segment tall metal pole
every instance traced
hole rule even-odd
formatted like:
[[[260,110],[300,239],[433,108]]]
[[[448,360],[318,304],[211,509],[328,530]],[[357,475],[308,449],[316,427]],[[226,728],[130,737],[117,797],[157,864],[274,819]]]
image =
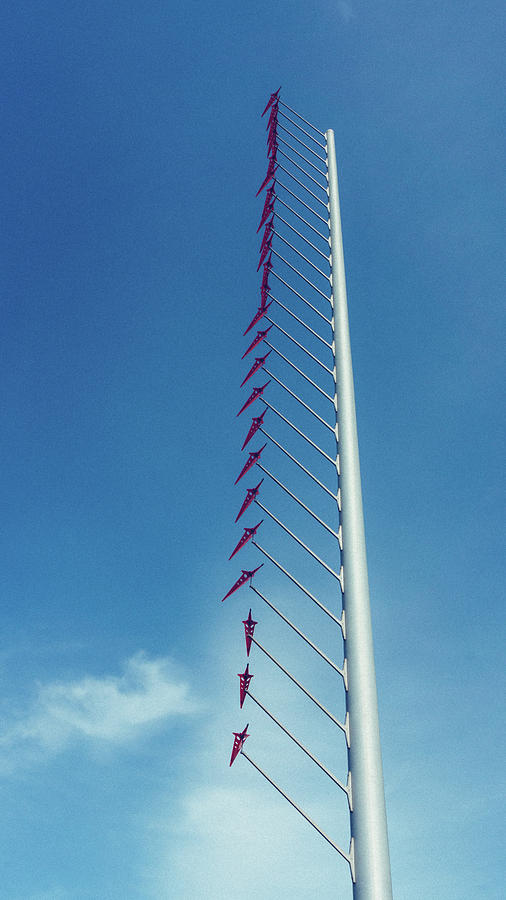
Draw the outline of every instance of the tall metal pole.
[[[339,443],[342,536],[343,540],[342,559],[344,573],[345,651],[348,672],[347,709],[349,716],[350,744],[348,754],[353,802],[353,810],[350,815],[354,858],[354,900],[391,900],[392,894],[379,729],[362,500],[351,352],[349,330],[334,133],[330,129],[326,133],[328,163],[329,197],[332,267],[332,298],[336,396],[338,404]]]

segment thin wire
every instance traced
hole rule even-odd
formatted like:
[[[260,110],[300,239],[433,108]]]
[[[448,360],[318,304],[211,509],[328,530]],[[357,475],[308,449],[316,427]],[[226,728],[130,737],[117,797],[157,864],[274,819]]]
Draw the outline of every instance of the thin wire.
[[[320,340],[327,348],[332,349],[332,345],[329,343],[288,308],[276,298],[268,290],[267,294],[274,302],[284,310],[293,318],[298,322],[308,331],[314,336]],[[320,363],[325,369],[333,374],[323,363]]]
[[[328,196],[328,188],[320,183],[315,179],[308,173],[298,164],[284,151],[280,148],[278,148],[279,153],[285,157],[295,167],[300,171],[317,186]]]
[[[275,235],[296,253],[314,269],[328,281],[330,282],[331,280],[330,276],[325,273],[303,254],[293,245],[281,234],[273,228],[272,231],[274,235]]]
[[[333,372],[322,362],[280,326],[265,313],[265,318],[275,327],[295,344],[302,350],[312,359],[318,363],[328,374],[333,375]],[[281,306],[283,304],[277,303]]]
[[[252,544],[268,559],[284,574],[291,580],[293,584],[297,587],[329,617],[338,625],[344,633],[343,626],[343,621],[338,618],[312,594],[289,572],[263,548],[256,541],[252,540]]]
[[[321,389],[318,384],[311,379],[294,364],[275,347],[269,341],[265,340],[265,344],[270,347],[273,351],[299,374],[312,386],[324,396],[328,400],[333,404],[335,399],[322,389]]]
[[[277,484],[307,512],[333,536],[339,540],[339,534],[329,526],[301,500],[294,494],[269,471],[261,463],[257,463],[258,467],[270,478]]]
[[[331,304],[332,304],[332,299],[323,292],[308,279],[298,270],[285,259],[279,252],[272,248],[272,252],[279,258],[311,287],[319,294]]]
[[[275,199],[280,203],[302,222],[316,234],[329,246],[329,238],[321,234],[318,230],[299,214],[283,201],[279,195],[275,195]],[[289,190],[286,187],[285,190]]]
[[[338,727],[348,736],[348,730],[345,724],[342,723],[313,696],[289,671],[258,642],[256,638],[252,637],[251,639],[254,644],[278,666],[302,692],[318,706],[334,723]]]
[[[277,126],[287,133],[303,146],[311,153],[323,163],[326,165],[327,163],[326,158],[324,159],[316,152],[312,148],[307,145],[282,124],[278,120]]]
[[[344,670],[340,668],[325,654],[292,622],[270,601],[258,590],[250,583],[251,588],[289,627],[290,627],[325,661],[344,679]]]
[[[257,499],[253,502],[257,505],[291,537],[316,561],[328,572],[339,581],[340,577],[332,568],[315,553],[282,522],[268,509]]]
[[[317,167],[311,162],[302,154],[290,145],[288,142],[276,135],[276,140],[280,143],[282,143],[303,160],[312,168],[328,180],[327,172],[324,172]]]
[[[328,204],[323,201],[308,188],[287,169],[280,163],[278,163],[278,168],[285,172],[290,177],[306,191],[318,202],[328,210]]]
[[[273,215],[287,226],[311,247],[330,264],[330,256],[328,256],[320,250],[310,241],[292,225],[286,220],[273,208]]]
[[[255,768],[302,816],[324,839],[328,843],[329,843],[338,854],[347,861],[353,874],[351,858],[333,842],[307,814],[272,780],[241,748],[240,754]]]
[[[273,722],[279,726],[283,732],[289,736],[292,740],[327,776],[340,788],[345,792],[350,800],[350,793],[349,788],[342,784],[307,748],[259,701],[248,688],[246,692],[250,699],[260,707]]]
[[[285,190],[306,208],[310,211],[321,221],[328,227],[328,221],[321,216],[313,209],[300,198],[296,195],[288,188],[276,178],[274,180],[274,184],[277,184]]]
[[[314,476],[307,468],[294,457],[275,439],[261,427],[259,430],[300,468],[328,494],[337,502],[337,496]]]
[[[263,397],[261,398],[262,402],[277,415],[304,439],[326,459],[333,465],[336,466],[336,461],[325,452],[296,426]]]
[[[331,320],[327,319],[325,315],[322,313],[302,295],[288,283],[277,273],[272,269],[272,274],[280,281],[310,308],[331,327],[332,323]]]
[[[325,133],[322,132],[297,112],[291,108],[283,101],[279,98],[278,103],[288,109],[299,118],[316,131],[320,135],[325,138]]]
[[[326,151],[326,145],[322,144],[315,138],[310,134],[303,129],[298,123],[293,121],[293,120],[280,110],[280,114],[309,138],[321,148]]]
[[[275,381],[298,402],[314,416],[318,420],[330,430],[334,433],[334,429],[317,413],[297,395],[269,370],[264,366],[262,366],[263,371],[271,378]]]

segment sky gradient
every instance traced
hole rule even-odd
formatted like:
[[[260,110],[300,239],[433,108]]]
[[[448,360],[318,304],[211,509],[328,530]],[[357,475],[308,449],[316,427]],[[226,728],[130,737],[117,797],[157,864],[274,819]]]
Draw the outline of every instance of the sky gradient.
[[[3,814],[0,893],[1,900],[258,900],[352,897],[345,865],[242,759],[228,769],[233,733],[249,719],[238,707],[237,673],[244,668],[242,623],[250,594],[219,603],[245,563],[225,562],[241,533],[233,522],[243,493],[234,487],[246,425],[235,417],[241,398],[243,332],[258,306],[258,224],[262,202],[254,197],[265,171],[265,130],[260,114],[270,93],[282,83],[284,99],[323,130],[334,128],[337,147],[394,893],[396,900],[501,900],[504,888],[504,730],[500,719],[504,685],[504,451],[503,87],[504,8],[497,2],[280,2],[88,3],[49,1],[43,4],[5,2],[0,43],[3,122],[1,161],[2,354],[0,379],[3,417],[0,474],[3,511],[2,553],[0,792]],[[292,751],[277,743],[267,721],[259,717],[247,748],[340,843],[346,844],[346,805]],[[315,731],[344,776],[342,741],[308,710],[300,718],[286,685],[255,657],[255,676],[272,708],[297,716],[301,731]],[[264,613],[265,644],[285,639]],[[317,686],[332,699],[334,686],[323,671]]]

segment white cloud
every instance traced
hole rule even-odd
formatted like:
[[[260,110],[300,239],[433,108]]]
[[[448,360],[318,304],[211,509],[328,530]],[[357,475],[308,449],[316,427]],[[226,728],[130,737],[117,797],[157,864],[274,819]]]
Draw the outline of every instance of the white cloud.
[[[150,846],[159,852],[155,866],[149,866],[149,874],[146,878],[145,895],[160,900],[197,900],[203,896],[219,900],[255,900],[259,897],[281,900],[306,900],[308,892],[325,900],[338,896],[344,899],[351,896],[351,881],[347,865],[270,786],[255,781],[253,787],[210,786],[188,792],[173,820],[161,811],[158,822],[152,821],[149,836]],[[321,798],[314,802],[312,811],[317,819],[323,810]],[[328,803],[337,805],[339,799],[333,797]]]
[[[83,740],[111,744],[125,743],[135,739],[148,728],[162,725],[171,717],[188,715],[195,710],[188,686],[175,672],[172,663],[166,658],[150,658],[140,651],[126,661],[122,675],[99,678],[87,676],[75,681],[57,681],[38,686],[37,696],[30,709],[10,723],[3,723],[0,739],[0,768],[10,769],[23,754],[39,751],[54,753],[63,749],[72,742]]]

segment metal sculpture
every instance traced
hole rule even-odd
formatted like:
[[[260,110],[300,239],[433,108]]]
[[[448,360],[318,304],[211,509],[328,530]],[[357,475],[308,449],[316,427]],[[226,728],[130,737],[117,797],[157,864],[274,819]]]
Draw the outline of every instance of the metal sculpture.
[[[241,388],[260,369],[269,379],[262,387],[255,387],[237,415],[258,399],[265,407],[254,417],[241,449],[260,431],[267,440],[261,449],[250,454],[235,484],[256,464],[265,477],[254,487],[248,489],[235,521],[254,503],[268,517],[261,531],[270,549],[257,541],[258,525],[246,527],[229,559],[248,544],[269,562],[262,576],[272,567],[324,614],[341,633],[344,647],[343,664],[337,664],[272,601],[268,588],[259,589],[252,579],[263,564],[242,573],[223,599],[227,599],[248,581],[250,590],[343,681],[347,712],[342,722],[256,637],[251,608],[244,623],[247,657],[255,646],[341,731],[346,743],[348,763],[347,777],[341,781],[250,691],[249,661],[240,677],[240,708],[249,697],[346,796],[350,815],[350,846],[346,852],[243,750],[248,729],[235,733],[230,765],[241,754],[306,820],[349,865],[355,900],[392,900],[375,681],[355,409],[336,164],[333,130],[322,132],[281,100],[280,88],[271,95],[261,116],[266,116],[268,169],[257,194],[266,193],[257,233],[263,229],[257,271],[261,269],[260,304],[244,336],[262,319],[268,322],[243,353],[242,360],[262,341],[269,351],[257,359],[242,381]],[[269,527],[286,536],[337,585],[343,608],[334,612],[271,552]],[[265,479],[275,485],[333,544],[331,564],[270,508],[268,498],[260,500],[260,487]],[[276,460],[289,460],[290,471],[301,473],[309,487],[329,502],[330,512],[324,515],[275,472]],[[278,423],[312,454],[312,463],[277,434]],[[316,457],[333,470],[336,488],[330,487],[314,464]],[[275,458],[267,468],[260,457],[268,442]],[[273,433],[263,425],[267,410],[271,410]],[[305,416],[310,426],[301,427],[298,416]],[[288,416],[284,408],[285,401],[295,411]],[[289,323],[303,333],[295,338]],[[297,378],[301,387],[293,388],[291,377]],[[315,440],[311,435],[313,425],[320,433]],[[319,383],[325,377],[327,390]]]

